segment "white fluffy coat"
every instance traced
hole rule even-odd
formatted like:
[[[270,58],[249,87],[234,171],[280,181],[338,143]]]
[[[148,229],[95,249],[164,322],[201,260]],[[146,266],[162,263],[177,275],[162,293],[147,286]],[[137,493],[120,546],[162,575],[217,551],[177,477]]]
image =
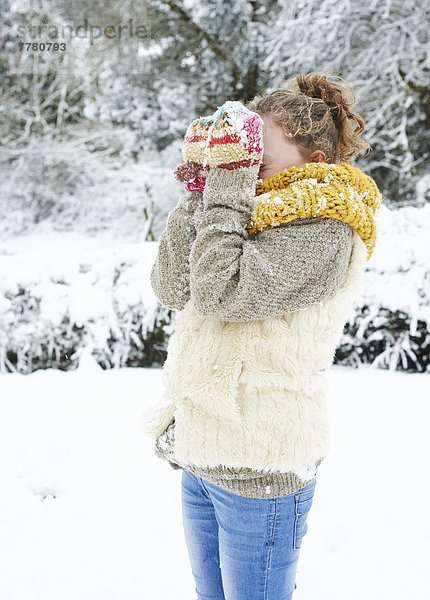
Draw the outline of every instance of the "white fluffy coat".
[[[164,393],[161,402],[142,415],[140,423],[143,430],[156,439],[175,418],[175,455],[179,461],[204,467],[223,465],[231,467],[248,467],[259,470],[302,473],[313,469],[318,459],[327,455],[330,447],[330,428],[327,403],[328,385],[326,377],[318,372],[330,366],[346,320],[362,283],[367,249],[355,230],[353,248],[345,281],[339,290],[327,300],[281,316],[246,322],[223,322],[197,314],[190,299],[178,316],[176,329],[170,339],[167,358],[163,366]]]

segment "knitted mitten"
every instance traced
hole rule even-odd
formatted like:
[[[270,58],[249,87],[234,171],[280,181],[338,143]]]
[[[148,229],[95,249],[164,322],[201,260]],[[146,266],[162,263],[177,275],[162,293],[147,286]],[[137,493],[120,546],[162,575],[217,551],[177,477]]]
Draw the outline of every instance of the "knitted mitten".
[[[210,127],[213,123],[213,117],[202,117],[192,121],[186,132],[182,146],[182,154],[185,162],[177,167],[174,172],[175,178],[184,183],[186,191],[203,191],[206,179],[207,172],[207,168],[203,166],[203,154],[207,139],[208,132]]]
[[[246,168],[257,175],[263,155],[263,144],[262,131],[263,121],[259,115],[248,110],[244,105],[237,101],[227,101],[213,114],[214,121],[208,132],[207,141],[204,150],[204,165],[208,164],[210,168],[217,167],[227,169],[235,169]]]

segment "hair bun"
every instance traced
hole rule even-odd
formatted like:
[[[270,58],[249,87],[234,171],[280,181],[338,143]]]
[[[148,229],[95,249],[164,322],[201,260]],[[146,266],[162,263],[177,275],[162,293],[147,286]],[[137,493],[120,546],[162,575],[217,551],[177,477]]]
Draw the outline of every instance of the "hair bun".
[[[337,126],[341,125],[343,115],[348,118],[352,114],[349,109],[356,104],[356,99],[353,93],[348,89],[334,83],[328,78],[336,78],[342,81],[342,78],[326,73],[312,73],[307,75],[301,74],[297,75],[295,82],[296,90],[309,97],[322,100],[328,107],[334,119]]]
[[[360,137],[364,129],[364,122],[361,116],[354,111],[356,100],[353,90],[338,81],[345,81],[340,77],[326,73],[299,74],[287,82],[286,89],[278,89],[268,94],[262,93],[246,105],[248,109],[263,116],[271,116],[277,125],[281,126],[286,136],[293,137],[304,156],[310,156],[317,149],[323,151],[328,162],[342,161],[347,163],[364,148],[370,149],[370,145]]]

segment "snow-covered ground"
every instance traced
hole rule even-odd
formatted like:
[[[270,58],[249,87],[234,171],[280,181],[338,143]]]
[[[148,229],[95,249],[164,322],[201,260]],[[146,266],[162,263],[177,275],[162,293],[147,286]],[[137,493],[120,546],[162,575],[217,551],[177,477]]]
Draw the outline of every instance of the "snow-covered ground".
[[[196,597],[183,534],[180,499],[181,471],[176,471],[153,454],[153,441],[139,430],[138,419],[144,408],[156,400],[162,389],[161,369],[125,369],[102,371],[87,354],[76,371],[39,370],[30,375],[9,374],[0,376],[0,598],[7,600],[190,600]],[[429,473],[430,435],[429,375],[334,366],[329,370],[332,447],[328,460],[320,466],[313,505],[308,517],[308,532],[303,540],[297,574],[295,600],[401,600],[424,600],[429,589],[428,562],[430,539],[430,478]]]

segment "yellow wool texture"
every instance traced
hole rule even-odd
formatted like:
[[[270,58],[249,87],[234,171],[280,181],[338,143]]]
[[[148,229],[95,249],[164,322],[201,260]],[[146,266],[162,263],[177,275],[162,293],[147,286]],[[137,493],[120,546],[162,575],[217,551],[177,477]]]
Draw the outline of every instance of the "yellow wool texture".
[[[248,159],[249,155],[244,144],[242,142],[238,143],[225,143],[213,146],[210,150],[208,162],[209,167],[216,167],[221,164],[225,164]]]
[[[206,138],[209,127],[209,121],[196,120],[191,123],[186,132],[184,141],[182,145],[182,154],[185,161],[190,161],[200,163],[202,162],[204,149],[207,141]]]
[[[230,116],[224,113],[215,123],[214,130],[209,132],[208,137],[208,144],[205,149],[209,168],[214,168],[221,166],[228,168],[238,168],[244,166],[256,165],[261,161],[262,153],[257,144],[257,149],[253,141],[253,134],[249,140],[250,133],[246,134],[241,126],[232,121]]]
[[[192,144],[188,144],[188,146],[183,149],[183,156],[185,161],[189,161],[199,163],[203,162],[202,161],[205,141],[201,142],[196,142]]]
[[[308,163],[302,166],[289,168],[266,180],[257,182],[256,195],[261,197],[254,209],[247,226],[247,233],[252,234],[299,218],[318,217],[335,218],[347,223],[357,231],[367,248],[367,261],[371,256],[375,247],[376,235],[375,213],[380,207],[382,197],[374,180],[365,174],[358,168],[346,163]]]

